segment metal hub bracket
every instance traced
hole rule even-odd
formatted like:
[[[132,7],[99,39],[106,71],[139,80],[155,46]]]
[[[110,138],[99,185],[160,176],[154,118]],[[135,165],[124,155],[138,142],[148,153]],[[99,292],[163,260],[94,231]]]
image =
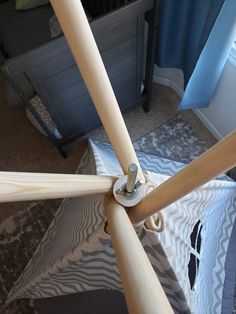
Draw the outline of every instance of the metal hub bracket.
[[[126,207],[129,207],[134,206],[139,203],[146,194],[146,189],[145,185],[140,183],[137,178],[137,174],[138,170],[137,166],[134,164],[129,165],[128,174],[118,179],[115,183],[113,187],[113,194],[116,200],[122,205]]]

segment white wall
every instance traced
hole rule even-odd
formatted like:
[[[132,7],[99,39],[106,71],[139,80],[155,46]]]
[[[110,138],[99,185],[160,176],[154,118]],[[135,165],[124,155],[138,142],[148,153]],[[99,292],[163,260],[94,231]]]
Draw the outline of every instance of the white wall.
[[[209,107],[202,109],[198,109],[193,111],[200,119],[209,130],[218,140],[222,138],[236,128],[236,50],[233,48],[226,63],[220,80],[212,100]],[[158,67],[155,67],[153,81],[165,85],[170,86],[180,97],[183,95],[184,85],[183,74],[181,70],[177,69],[162,69]]]
[[[184,89],[184,78],[182,70],[175,68],[160,68],[156,65],[155,64],[154,71],[153,80],[156,84],[157,83],[171,87],[180,97],[182,97]]]
[[[228,134],[236,128],[236,59],[232,53],[231,53],[226,63],[220,80],[209,107],[203,109],[199,109],[195,110],[196,114],[218,140],[222,138]]]

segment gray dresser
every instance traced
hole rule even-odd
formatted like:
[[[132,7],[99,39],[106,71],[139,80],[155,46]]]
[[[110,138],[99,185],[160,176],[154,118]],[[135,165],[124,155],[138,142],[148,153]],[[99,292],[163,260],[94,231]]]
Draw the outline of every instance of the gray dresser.
[[[99,119],[76,64],[65,39],[62,35],[38,47],[16,57],[7,60],[3,68],[10,81],[41,126],[61,152],[66,155],[64,149],[67,144],[77,138],[89,132],[100,125]],[[138,0],[109,13],[90,22],[91,27],[104,62],[120,107],[122,111],[136,105],[146,105],[147,112],[150,97],[155,44],[156,12],[156,0]],[[62,137],[61,139],[56,138],[47,127],[29,101],[29,90],[39,95]],[[145,43],[145,20],[148,26],[147,41]],[[144,61],[144,52],[147,57]],[[140,90],[143,85],[143,91]]]

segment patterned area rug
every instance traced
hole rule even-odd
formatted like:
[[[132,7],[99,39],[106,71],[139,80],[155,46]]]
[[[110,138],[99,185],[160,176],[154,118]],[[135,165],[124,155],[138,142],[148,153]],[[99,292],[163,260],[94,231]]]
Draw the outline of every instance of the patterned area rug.
[[[0,313],[11,314],[30,314],[35,312],[29,305],[28,300],[13,301],[9,306],[4,308],[4,302],[9,291],[13,283],[18,277],[26,265],[37,246],[50,223],[60,203],[61,202],[56,200],[33,203],[28,209],[23,209],[0,224],[0,263],[1,267],[0,280]],[[199,138],[193,131],[188,123],[180,116],[176,117],[134,143],[135,148],[152,154],[187,163],[194,159],[208,148],[206,142]]]
[[[14,215],[10,217],[0,224],[0,263],[1,267],[0,280],[0,313],[13,314],[23,314],[34,313],[33,309],[29,307],[29,303],[28,300],[23,300],[12,302],[9,307],[4,308],[4,303],[7,295],[13,284],[25,267],[47,229],[60,203],[60,200],[49,200],[51,201],[38,202],[34,202],[28,208],[20,210]]]
[[[184,163],[189,163],[209,148],[206,142],[198,137],[194,132],[189,124],[183,119],[181,115],[178,116],[170,120],[165,123],[160,127],[154,130],[148,134],[144,136],[136,142],[134,144],[135,149],[138,150],[155,155]]]

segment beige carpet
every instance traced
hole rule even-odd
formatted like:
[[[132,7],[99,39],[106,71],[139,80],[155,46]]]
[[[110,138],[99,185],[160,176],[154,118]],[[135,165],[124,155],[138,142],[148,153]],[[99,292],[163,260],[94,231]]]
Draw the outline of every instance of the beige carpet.
[[[62,158],[60,154],[48,138],[38,132],[27,118],[23,107],[11,108],[7,102],[4,93],[5,78],[0,73],[0,171],[27,171],[59,173],[74,173],[82,155],[86,147],[86,138],[79,140],[69,148],[69,157],[66,159]],[[176,111],[176,107],[179,102],[179,97],[170,89],[166,87],[154,84],[151,111],[146,114],[141,107],[133,109],[125,114],[125,120],[133,141],[143,136],[178,114]],[[209,132],[191,111],[185,111],[180,113],[191,125],[194,131],[200,135],[210,146],[215,143],[215,140]],[[24,203],[20,203],[4,204],[0,204],[0,221],[4,220],[17,210],[23,208],[32,202]],[[98,139],[102,141],[107,141],[103,128],[99,128],[87,136]]]

